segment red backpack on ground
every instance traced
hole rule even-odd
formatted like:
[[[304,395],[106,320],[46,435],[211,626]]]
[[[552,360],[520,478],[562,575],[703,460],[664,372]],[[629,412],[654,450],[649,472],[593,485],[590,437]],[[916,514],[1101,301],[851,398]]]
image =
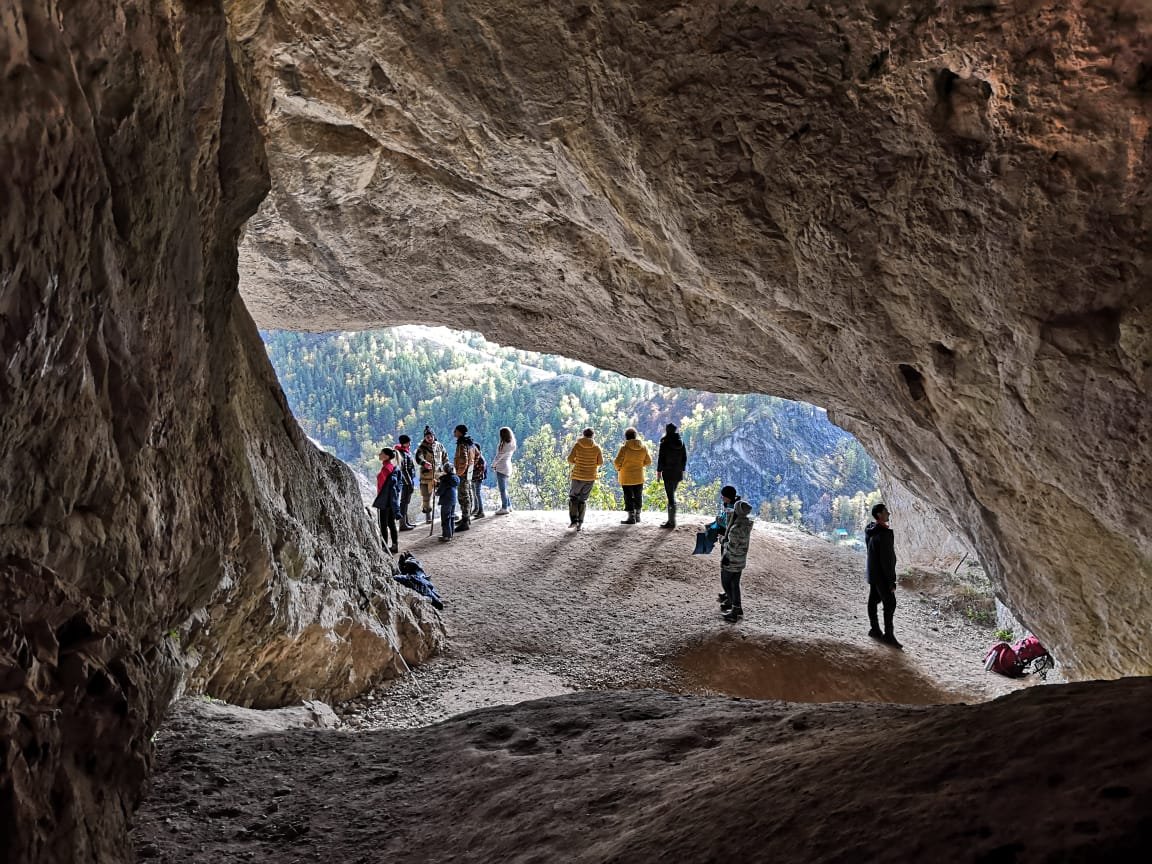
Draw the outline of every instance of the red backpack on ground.
[[[1005,642],[999,642],[992,646],[985,656],[985,669],[1009,677],[1020,677],[1029,672],[1028,666],[1032,666],[1031,672],[1039,674],[1042,679],[1046,679],[1047,672],[1054,667],[1054,660],[1036,637],[1030,635],[1012,645]]]

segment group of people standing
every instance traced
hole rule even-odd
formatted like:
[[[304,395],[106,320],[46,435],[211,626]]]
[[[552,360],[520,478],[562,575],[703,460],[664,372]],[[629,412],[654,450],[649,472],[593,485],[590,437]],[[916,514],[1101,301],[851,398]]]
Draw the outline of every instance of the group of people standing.
[[[454,428],[454,450],[451,460],[444,444],[438,440],[430,427],[425,426],[422,439],[414,454],[410,452],[411,438],[401,434],[395,447],[384,447],[380,452],[381,468],[377,476],[377,498],[373,505],[378,509],[381,531],[385,544],[393,554],[398,552],[398,532],[416,529],[408,517],[416,484],[420,487],[422,511],[427,525],[434,522],[433,504],[439,506],[441,519],[441,540],[447,542],[458,532],[470,530],[472,520],[485,517],[482,489],[489,468],[480,448],[469,434],[468,427],[461,423]],[[513,508],[508,493],[508,481],[512,471],[512,456],[517,448],[516,438],[509,427],[502,427],[499,432],[499,441],[492,465],[497,481],[501,504],[495,515],[507,515]],[[458,505],[460,509],[459,519],[454,515]]]
[[[433,502],[440,507],[441,542],[450,541],[457,532],[470,530],[472,520],[485,517],[482,486],[487,476],[487,463],[465,424],[459,424],[453,431],[455,442],[453,456],[426,425],[421,442],[413,455],[409,435],[400,435],[396,445],[380,450],[381,468],[377,478],[377,500],[381,532],[392,553],[398,553],[398,532],[416,528],[408,519],[410,503],[418,481],[425,524],[434,523]],[[753,522],[752,505],[739,496],[734,486],[722,487],[720,512],[706,531],[719,539],[721,550],[721,591],[718,598],[723,619],[736,624],[743,616],[741,577],[746,566]],[[880,503],[872,509],[873,520],[866,528],[869,636],[900,649],[893,631],[896,579],[894,542],[886,507]],[[569,494],[570,529],[582,530],[588,500],[606,460],[591,428],[585,429],[566,457],[571,466]],[[625,524],[640,524],[647,470],[653,463],[651,452],[630,426],[613,461],[624,495]],[[655,475],[663,484],[667,501],[667,518],[660,528],[676,528],[677,503],[674,495],[686,472],[687,450],[675,424],[668,423],[658,446]],[[493,464],[501,505],[495,515],[505,515],[512,510],[508,487],[517,440],[509,427],[501,427]],[[877,615],[880,605],[884,614],[883,631]],[[458,520],[454,514],[458,504],[461,515]]]
[[[580,531],[583,526],[588,499],[599,476],[600,467],[604,465],[603,451],[595,442],[595,431],[591,428],[585,428],[566,459],[571,466],[569,497],[570,528]],[[643,508],[643,491],[646,480],[646,470],[653,462],[648,446],[640,442],[636,428],[630,427],[624,431],[624,441],[613,461],[624,496],[624,508],[628,516],[620,524],[636,524],[640,522]],[[663,482],[667,500],[667,519],[660,527],[670,529],[676,527],[676,489],[683,479],[687,462],[687,452],[675,424],[668,423],[659,444],[657,462],[657,479]]]

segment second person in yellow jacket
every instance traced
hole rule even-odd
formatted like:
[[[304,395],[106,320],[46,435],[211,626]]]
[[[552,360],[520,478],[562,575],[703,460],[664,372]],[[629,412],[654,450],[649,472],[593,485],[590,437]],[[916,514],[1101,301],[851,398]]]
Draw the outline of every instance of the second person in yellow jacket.
[[[625,440],[618,452],[613,463],[618,472],[620,484],[623,490],[625,507],[629,517],[620,524],[632,524],[639,523],[642,506],[643,487],[645,482],[646,467],[653,463],[649,450],[638,438],[636,428],[629,427],[625,432]]]

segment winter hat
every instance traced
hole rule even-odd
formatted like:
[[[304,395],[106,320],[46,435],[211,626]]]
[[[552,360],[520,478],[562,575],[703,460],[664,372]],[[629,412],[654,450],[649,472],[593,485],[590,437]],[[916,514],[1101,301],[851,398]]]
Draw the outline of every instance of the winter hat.
[[[734,500],[738,497],[736,488],[730,485],[726,485],[721,490],[721,497],[724,498]]]
[[[426,425],[424,428],[423,433],[424,436],[433,435],[434,438],[434,434],[430,426]]]
[[[671,434],[676,432],[677,428],[676,424],[668,423],[665,428],[666,434]]]

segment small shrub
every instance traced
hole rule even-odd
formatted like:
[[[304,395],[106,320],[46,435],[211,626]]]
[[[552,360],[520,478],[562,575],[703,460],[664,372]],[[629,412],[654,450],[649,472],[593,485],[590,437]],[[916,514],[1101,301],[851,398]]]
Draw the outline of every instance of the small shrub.
[[[995,634],[995,638],[999,641],[1008,642],[1012,642],[1014,635],[1012,629],[998,629]]]

